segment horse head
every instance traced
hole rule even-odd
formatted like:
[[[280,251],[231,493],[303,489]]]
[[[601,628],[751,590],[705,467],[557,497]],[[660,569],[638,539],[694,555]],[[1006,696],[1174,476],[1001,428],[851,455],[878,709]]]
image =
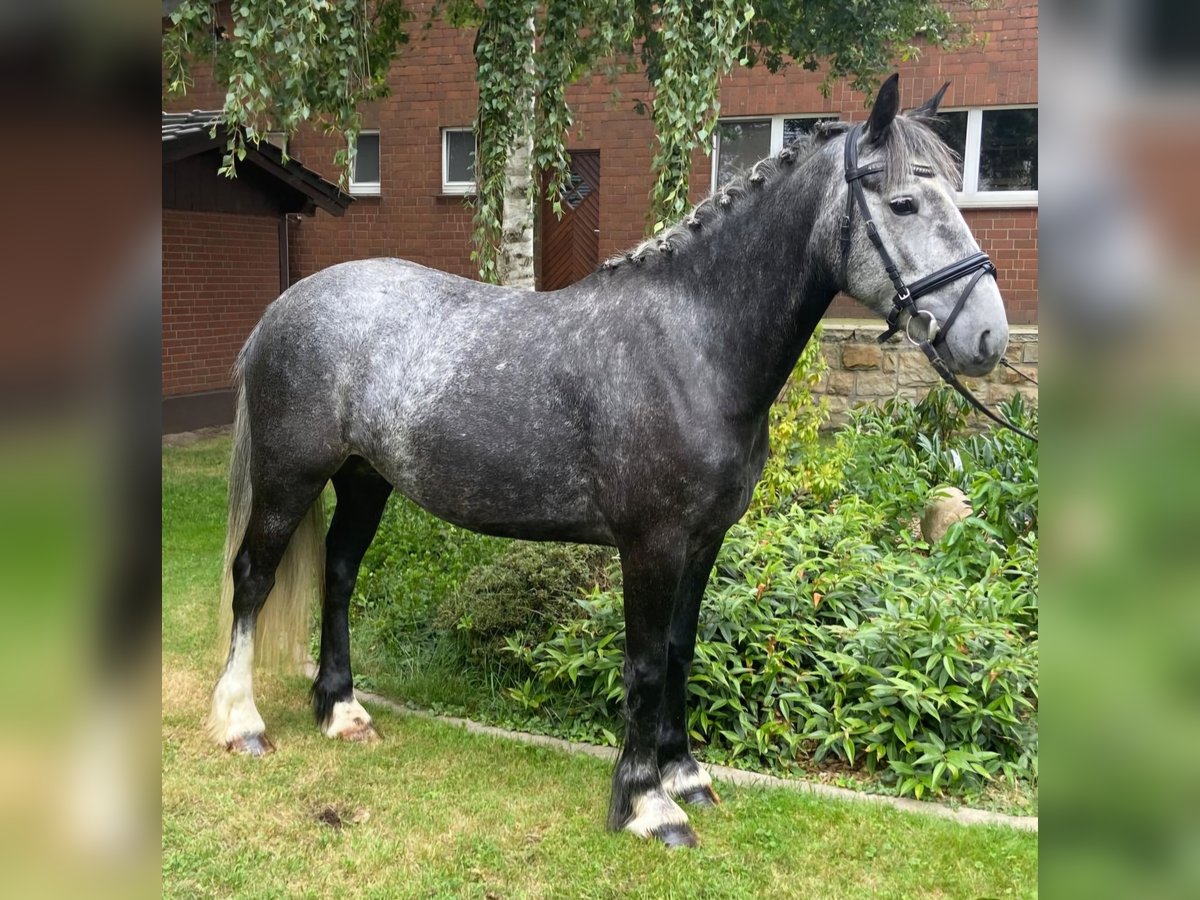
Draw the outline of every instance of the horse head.
[[[992,263],[980,249],[956,203],[954,193],[959,177],[958,160],[930,126],[947,86],[918,108],[899,115],[898,75],[894,75],[882,85],[867,122],[847,129],[844,142],[830,141],[830,152],[843,151],[840,202],[830,203],[833,237],[829,262],[840,275],[839,288],[889,320],[889,335],[903,329],[916,341],[929,340],[951,372],[978,376],[993,370],[1008,344],[1008,322]]]

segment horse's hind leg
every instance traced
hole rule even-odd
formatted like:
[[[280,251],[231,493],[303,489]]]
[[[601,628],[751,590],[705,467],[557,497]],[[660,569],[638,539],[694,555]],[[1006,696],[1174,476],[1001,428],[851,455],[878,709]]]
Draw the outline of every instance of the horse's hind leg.
[[[710,777],[690,753],[687,725],[687,683],[694,655],[699,611],[704,592],[721,543],[720,538],[691,555],[682,577],[672,616],[668,652],[668,662],[663,713],[660,719],[658,739],[658,760],[664,788],[672,796],[697,805],[712,806],[719,802]]]
[[[258,616],[276,581],[276,571],[294,533],[310,512],[326,480],[306,479],[285,489],[255,490],[246,531],[232,566],[234,590],[232,603],[233,621],[230,649],[224,671],[214,690],[209,726],[213,736],[230,750],[255,756],[271,752],[275,748],[265,734],[265,725],[256,707],[253,694],[253,676],[255,633]],[[295,598],[281,597],[272,602],[284,603]]]
[[[322,623],[319,673],[312,687],[313,706],[317,724],[327,736],[356,741],[369,741],[380,737],[371,723],[370,716],[354,697],[349,646],[348,607],[361,561],[375,534],[392,486],[360,458],[352,458],[332,477],[337,496],[337,506],[326,540],[326,584]]]

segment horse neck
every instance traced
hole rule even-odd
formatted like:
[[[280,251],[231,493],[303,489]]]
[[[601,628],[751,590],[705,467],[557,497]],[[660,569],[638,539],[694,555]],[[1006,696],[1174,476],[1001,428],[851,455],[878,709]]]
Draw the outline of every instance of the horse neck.
[[[792,182],[750,188],[763,194],[740,197],[740,205],[722,214],[720,222],[706,233],[703,225],[694,239],[696,243],[671,262],[682,284],[672,294],[680,303],[699,303],[705,311],[704,321],[694,338],[721,367],[739,417],[764,416],[781,391],[806,344],[836,293],[834,277],[815,250],[823,239],[815,230],[823,209],[823,179],[800,173],[780,172],[777,179],[794,178]]]

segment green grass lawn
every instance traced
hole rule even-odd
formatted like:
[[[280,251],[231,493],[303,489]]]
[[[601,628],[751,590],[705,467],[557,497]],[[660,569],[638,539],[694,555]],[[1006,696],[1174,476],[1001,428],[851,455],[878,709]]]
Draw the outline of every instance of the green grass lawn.
[[[372,710],[386,741],[372,746],[346,745],[324,739],[311,722],[306,686],[299,678],[259,677],[257,701],[280,752],[260,761],[230,756],[207,741],[203,729],[209,691],[218,671],[213,655],[217,592],[224,523],[224,473],[228,439],[163,450],[162,860],[166,896],[603,897],[1024,897],[1037,894],[1037,835],[1000,827],[969,827],[881,807],[719,784],[724,806],[691,815],[702,846],[694,852],[676,852],[604,831],[610,767],[599,761],[472,734],[438,722]]]

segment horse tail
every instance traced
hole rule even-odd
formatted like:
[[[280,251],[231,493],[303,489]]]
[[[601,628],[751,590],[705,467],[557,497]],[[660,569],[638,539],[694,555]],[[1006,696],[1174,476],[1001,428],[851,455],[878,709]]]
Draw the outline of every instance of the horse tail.
[[[319,495],[297,527],[277,568],[275,583],[258,614],[255,638],[255,660],[268,667],[293,672],[309,659],[308,642],[314,601],[323,600],[325,568],[325,520],[322,501]],[[233,622],[234,564],[246,532],[252,512],[251,454],[251,424],[243,375],[244,359],[255,337],[252,333],[235,366],[236,407],[229,472],[227,533],[224,551],[219,617],[221,662],[228,657]]]

